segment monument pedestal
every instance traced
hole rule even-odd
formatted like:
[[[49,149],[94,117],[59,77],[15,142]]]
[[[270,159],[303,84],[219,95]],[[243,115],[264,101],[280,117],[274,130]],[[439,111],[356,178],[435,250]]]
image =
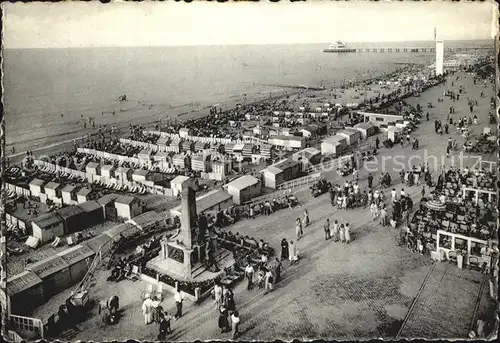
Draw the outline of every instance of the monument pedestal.
[[[192,188],[188,187],[181,192],[181,228],[178,239],[175,242],[165,239],[161,241],[161,251],[159,256],[148,262],[147,266],[157,272],[187,281],[193,281],[193,267],[195,264],[202,265],[207,255],[207,246],[211,241],[210,237],[199,239],[199,235],[206,235],[204,227],[200,232],[198,227],[196,205],[195,193]],[[209,246],[212,252],[216,251],[216,248]]]

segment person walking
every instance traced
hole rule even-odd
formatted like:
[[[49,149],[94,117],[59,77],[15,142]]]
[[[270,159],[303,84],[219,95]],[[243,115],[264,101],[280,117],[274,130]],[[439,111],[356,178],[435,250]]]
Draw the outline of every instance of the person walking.
[[[289,246],[287,241],[286,238],[283,238],[281,242],[281,260],[287,260],[289,256]]]
[[[346,223],[345,226],[345,243],[348,244],[351,242],[351,237],[349,223]]]
[[[247,290],[251,290],[253,287],[253,282],[255,271],[253,265],[249,263],[246,267],[245,270],[245,275],[247,279]]]
[[[335,220],[332,229],[332,237],[334,242],[337,242],[339,239],[339,224],[337,220]]]
[[[265,293],[268,293],[268,291],[272,291],[273,289],[273,282],[274,282],[272,273],[270,269],[266,269],[264,278],[265,282],[265,287],[264,285]]]
[[[219,309],[218,327],[219,327],[221,333],[225,333],[225,332],[229,331],[229,319],[228,321],[229,316],[227,308],[222,305]]]
[[[378,206],[374,201],[370,206],[371,214],[372,212],[372,218],[374,222],[378,216]]]
[[[303,228],[307,227],[310,223],[309,215],[307,209],[304,211],[304,215],[302,225]]]
[[[240,321],[239,312],[237,311],[235,311],[231,316],[232,332],[232,336],[233,340],[236,339],[239,334],[239,329]]]
[[[330,232],[330,222],[328,218],[327,218],[325,223],[324,226],[325,240],[327,240],[331,237]]]
[[[146,295],[146,299],[144,301],[142,305],[142,311],[144,318],[144,322],[146,325],[151,323],[152,317],[152,300],[151,300],[149,295]]]
[[[385,207],[385,206],[381,208],[380,215],[380,222],[382,226],[387,226],[387,211]]]
[[[296,240],[299,241],[302,237],[303,232],[302,227],[302,223],[299,217],[298,219],[297,217],[296,222]]]
[[[370,172],[367,179],[368,179],[368,186],[371,190],[373,181],[373,176],[371,174]]]
[[[228,311],[230,315],[235,309],[235,306],[234,293],[232,289],[228,287],[227,288],[224,297],[224,306]]]
[[[290,241],[289,246],[290,246],[289,250],[290,254],[289,259],[291,264],[296,262],[297,260],[298,262],[298,258],[296,246],[293,241]]]
[[[222,302],[223,290],[221,284],[220,285],[219,281],[215,281],[214,290],[214,294],[215,300],[214,298],[215,304],[217,309],[219,309],[222,304]]]
[[[276,283],[280,281],[281,279],[281,273],[282,263],[280,259],[276,257],[275,265],[275,269],[276,279],[275,281]]]
[[[115,315],[119,308],[119,297],[115,295],[108,300],[108,307],[112,315]]]
[[[345,243],[345,229],[344,224],[341,224],[339,230],[340,237],[340,241],[341,243]]]
[[[161,318],[160,315],[160,302],[156,296],[154,297],[153,297],[151,306],[152,318],[152,322],[156,323],[160,323]]]
[[[345,193],[342,197],[342,202],[341,209],[345,211],[346,209],[347,211],[347,196]]]
[[[176,306],[177,311],[175,317],[173,318],[178,319],[182,317],[182,305],[184,300],[184,296],[180,293],[180,290],[177,290],[174,295],[174,299]]]
[[[166,335],[172,333],[171,327],[170,322],[171,324],[171,319],[172,317],[167,313],[165,313],[161,316],[160,321],[158,339],[158,340],[162,341],[166,340]]]

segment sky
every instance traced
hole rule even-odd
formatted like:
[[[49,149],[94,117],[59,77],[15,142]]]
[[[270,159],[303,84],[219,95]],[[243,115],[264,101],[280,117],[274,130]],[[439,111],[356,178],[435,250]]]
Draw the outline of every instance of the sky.
[[[433,1],[429,2],[369,2],[363,1],[335,2],[317,0],[305,2],[256,3],[242,2],[225,3],[209,2],[195,2],[188,4],[180,2],[154,2],[101,4],[97,2],[31,3],[1,3],[4,10],[4,48],[56,48],[79,47],[150,46],[214,45],[240,44],[270,44],[327,43],[338,40],[346,42],[387,42],[432,40],[436,26],[438,39],[457,40],[491,39],[495,28],[493,20],[496,14],[493,2],[474,3]]]

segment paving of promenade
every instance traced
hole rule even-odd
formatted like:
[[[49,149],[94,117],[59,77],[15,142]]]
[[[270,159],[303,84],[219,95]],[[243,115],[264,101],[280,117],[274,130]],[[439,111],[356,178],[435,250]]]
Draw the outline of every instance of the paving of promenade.
[[[486,315],[492,308],[492,302],[481,285],[484,275],[446,263],[434,265],[428,256],[420,256],[396,245],[395,237],[398,231],[379,225],[371,220],[369,209],[356,209],[340,212],[332,208],[327,195],[311,198],[307,189],[297,193],[303,206],[292,210],[282,210],[269,216],[240,221],[228,230],[264,239],[279,251],[281,237],[295,240],[293,221],[307,208],[312,221],[298,247],[301,258],[299,264],[292,266],[284,265],[283,279],[271,293],[265,294],[260,290],[247,291],[244,282],[235,287],[236,305],[241,315],[242,340],[305,339],[355,339],[375,337],[395,337],[404,322],[400,337],[454,338],[467,336],[473,318]],[[154,324],[144,325],[140,311],[140,294],[144,287],[143,283],[126,281],[111,285],[105,281],[108,272],[97,275],[97,284],[91,291],[91,298],[104,299],[114,294],[120,295],[123,316],[115,326],[100,327],[97,309],[93,309],[93,317],[80,325],[81,330],[70,339],[94,340],[125,339],[151,340],[156,338],[158,327]],[[440,157],[445,153],[446,137],[434,134],[433,119],[445,120],[451,101],[447,99],[442,103],[437,103],[437,97],[441,97],[445,89],[453,89],[448,82],[424,93],[419,98],[409,99],[408,103],[424,105],[431,100],[437,107],[430,109],[431,121],[422,123],[414,135],[421,140],[421,148],[417,151],[398,146],[391,149],[381,149],[378,158],[379,164],[386,155],[386,170],[393,173],[393,184],[398,190],[402,188],[399,178],[393,170],[396,165],[389,157],[399,155],[406,163],[411,157],[417,165],[425,153]],[[218,314],[212,300],[208,299],[197,306],[187,301],[184,317],[172,323],[173,332],[168,340],[229,339],[230,334],[220,334],[217,325]],[[455,90],[462,83],[467,90],[467,96],[476,98],[479,103],[475,111],[481,121],[473,131],[477,134],[488,124],[489,99],[493,94],[493,87],[472,86],[472,79],[461,72],[461,80],[455,83]],[[351,223],[353,241],[348,245],[325,241],[322,226],[327,218]],[[457,116],[470,115],[466,99],[454,102]],[[405,188],[418,207],[421,187]],[[164,308],[173,308],[172,294],[165,294]],[[361,170],[361,188],[366,187],[366,171]],[[340,182],[332,172],[324,175],[333,182]],[[461,138],[452,130],[449,135],[461,142]],[[480,299],[478,313],[474,313],[477,299]],[[465,160],[465,164],[471,166],[473,158]],[[480,99],[481,89],[487,96]],[[431,166],[431,169],[437,170],[441,165]]]

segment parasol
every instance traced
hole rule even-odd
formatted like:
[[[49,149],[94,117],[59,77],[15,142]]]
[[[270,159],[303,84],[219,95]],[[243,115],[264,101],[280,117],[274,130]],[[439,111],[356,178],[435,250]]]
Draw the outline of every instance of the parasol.
[[[428,201],[427,201],[425,206],[429,209],[431,210],[440,211],[445,211],[446,209],[446,205],[443,203],[437,200],[430,200]]]

